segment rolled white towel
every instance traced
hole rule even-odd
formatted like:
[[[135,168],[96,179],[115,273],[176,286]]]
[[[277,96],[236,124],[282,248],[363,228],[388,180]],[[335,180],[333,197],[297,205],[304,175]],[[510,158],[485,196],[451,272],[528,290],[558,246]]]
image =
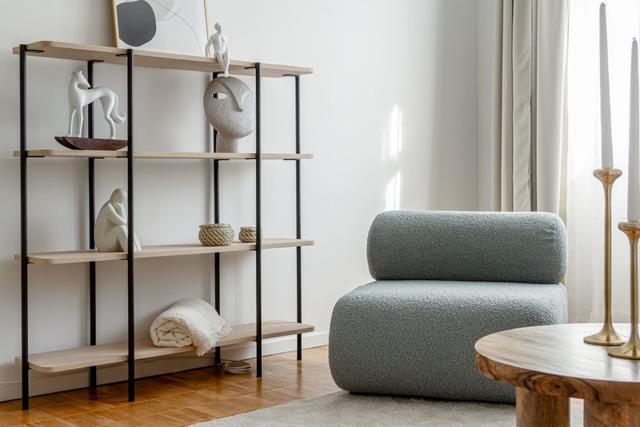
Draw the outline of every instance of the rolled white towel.
[[[153,344],[160,347],[184,347],[192,345],[196,348],[196,352],[200,357],[214,347],[219,340],[232,332],[232,328],[221,318],[212,305],[201,299],[184,299],[175,303],[167,310],[159,315],[152,323],[150,330],[150,334]]]

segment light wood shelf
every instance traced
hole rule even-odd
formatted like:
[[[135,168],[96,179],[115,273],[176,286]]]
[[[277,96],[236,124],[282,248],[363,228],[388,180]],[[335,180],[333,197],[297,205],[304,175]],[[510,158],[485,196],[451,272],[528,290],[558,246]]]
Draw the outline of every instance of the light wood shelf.
[[[77,348],[29,355],[29,365],[32,370],[45,373],[56,373],[88,368],[94,366],[104,366],[127,362],[127,342],[118,342]],[[193,346],[179,348],[155,347],[149,339],[136,340],[135,347],[135,360],[141,360],[165,357],[174,355],[194,352],[195,350]],[[314,331],[314,326],[300,323],[283,321],[263,321],[262,326],[262,335],[263,339],[299,334]],[[256,323],[251,323],[232,326],[234,332],[218,342],[219,347],[242,343],[256,341]]]
[[[151,151],[134,152],[134,158],[143,159],[184,159],[229,160],[256,159],[256,153],[219,153],[197,152],[173,152]],[[27,150],[27,157],[36,158],[127,158],[127,151],[89,150],[65,150],[43,149],[35,149],[31,150]],[[305,153],[261,153],[261,159],[266,160],[296,160],[313,159],[313,154]],[[14,156],[19,158],[20,152],[14,150]]]
[[[126,54],[126,49],[104,46],[53,41],[37,41],[27,45],[29,56],[86,61],[97,60],[112,64],[126,65],[126,57],[118,56]],[[134,49],[134,65],[142,67],[207,72],[221,72],[222,68],[216,59],[202,57],[150,51],[139,49]],[[304,75],[313,73],[312,68],[283,65],[267,64],[261,64],[261,76],[266,77],[281,77],[289,75]],[[253,67],[256,62],[232,60],[229,69],[230,74],[241,75],[254,75]],[[19,45],[13,48],[13,54],[19,54]]]
[[[205,254],[218,253],[255,251],[256,243],[235,242],[228,246],[203,246],[198,243],[169,245],[149,246],[143,247],[141,252],[135,254],[136,259]],[[27,259],[30,264],[66,264],[96,262],[127,260],[127,252],[99,252],[95,250],[88,249],[86,250],[66,251],[35,253],[29,254]],[[309,246],[314,244],[313,240],[277,238],[262,239],[262,249],[270,249]],[[16,260],[20,259],[20,255],[15,255]]]

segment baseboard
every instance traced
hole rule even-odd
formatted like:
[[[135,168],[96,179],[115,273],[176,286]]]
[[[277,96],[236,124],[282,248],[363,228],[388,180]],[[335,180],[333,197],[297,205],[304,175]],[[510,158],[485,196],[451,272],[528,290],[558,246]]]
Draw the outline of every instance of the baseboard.
[[[192,355],[185,355],[153,360],[136,362],[136,377],[139,378],[177,372],[213,365],[213,356],[209,354],[203,357]],[[36,372],[30,372],[30,391],[32,396],[88,387],[88,370],[83,370],[70,373],[54,374],[43,374]],[[296,336],[288,336],[266,340],[263,344],[263,355],[277,354],[296,350]],[[98,384],[106,384],[123,381],[127,378],[126,366],[123,364],[115,366],[100,368],[98,372]],[[223,349],[222,354],[223,359],[239,360],[248,359],[255,357],[255,344],[240,344]],[[304,334],[303,339],[303,349],[328,345],[328,332],[321,331]],[[21,397],[21,385],[18,381],[14,383],[0,383],[0,401],[12,400]]]

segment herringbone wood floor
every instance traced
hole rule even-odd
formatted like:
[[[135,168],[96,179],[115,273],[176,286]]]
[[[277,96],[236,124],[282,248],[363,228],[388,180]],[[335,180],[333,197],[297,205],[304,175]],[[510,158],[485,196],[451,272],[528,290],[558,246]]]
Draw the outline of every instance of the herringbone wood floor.
[[[98,425],[177,426],[233,415],[301,399],[323,395],[338,390],[332,379],[329,371],[326,347],[304,350],[303,362],[296,362],[294,352],[265,357],[263,364],[263,378],[257,381],[255,374],[235,375],[218,373],[213,367],[137,380],[137,402],[129,403],[126,399],[126,382],[101,386],[93,393],[86,389],[35,397],[31,399],[31,410],[22,412],[18,401],[0,403],[0,426],[28,425],[49,426],[94,426]]]

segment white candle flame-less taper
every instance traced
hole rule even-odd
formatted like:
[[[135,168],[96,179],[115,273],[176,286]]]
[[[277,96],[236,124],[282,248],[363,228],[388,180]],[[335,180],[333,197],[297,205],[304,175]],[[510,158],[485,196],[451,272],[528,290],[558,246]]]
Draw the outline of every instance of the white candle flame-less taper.
[[[613,155],[612,140],[611,119],[610,98],[609,79],[607,34],[606,11],[606,5],[601,3],[599,11],[599,34],[600,74],[600,95],[601,135],[601,160],[603,169],[613,169]]]
[[[637,41],[634,37],[632,44],[631,55],[630,103],[629,140],[629,168],[628,199],[628,221],[632,222],[636,222],[640,221],[640,153],[639,128],[638,73],[638,50]]]

